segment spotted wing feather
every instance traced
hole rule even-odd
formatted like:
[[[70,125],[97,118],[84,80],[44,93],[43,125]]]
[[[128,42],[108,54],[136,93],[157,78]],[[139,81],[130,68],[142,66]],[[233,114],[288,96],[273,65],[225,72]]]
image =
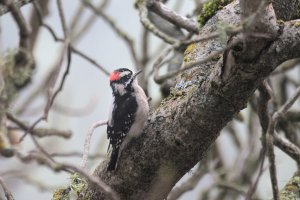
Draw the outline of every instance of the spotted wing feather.
[[[117,162],[120,147],[131,127],[134,122],[135,117],[134,116],[137,110],[137,106],[136,98],[135,98],[131,95],[126,95],[122,96],[119,96],[115,98],[113,110],[113,116],[110,117],[114,121],[110,120],[107,127],[107,136],[109,140],[111,148],[112,146],[112,152],[108,170],[110,169],[114,169]]]

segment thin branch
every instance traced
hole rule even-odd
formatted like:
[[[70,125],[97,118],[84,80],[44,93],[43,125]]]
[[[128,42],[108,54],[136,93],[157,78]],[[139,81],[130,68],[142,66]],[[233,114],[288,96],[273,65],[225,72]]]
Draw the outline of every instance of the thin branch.
[[[71,62],[71,54],[69,44],[70,43],[66,42],[65,45],[63,52],[66,52],[68,54],[67,57],[67,66],[62,78],[62,79],[58,88],[54,93],[52,93],[53,89],[50,85],[49,90],[50,96],[49,98],[46,106],[44,112],[44,116],[47,121],[48,114],[50,109],[53,104],[54,101],[56,97],[62,90],[65,83],[66,78],[69,73]],[[63,57],[64,56],[62,56],[58,66],[60,66],[62,65]],[[54,88],[54,84],[55,84],[54,82],[53,86]]]
[[[74,151],[74,152],[56,153],[51,153],[50,155],[53,157],[81,157],[81,159],[83,155],[82,152],[78,152]],[[104,158],[106,155],[99,153],[95,153],[97,154],[89,154],[88,157],[89,159],[93,159]]]
[[[52,129],[36,128],[31,131],[32,136],[33,135],[39,137],[53,136],[57,136],[62,137],[67,139],[71,137],[72,134],[71,131],[64,131]],[[19,125],[17,126],[25,131],[26,131],[30,129],[27,125],[20,120],[15,117],[10,113],[7,112],[6,114],[7,118],[17,125]]]
[[[154,79],[156,83],[160,84],[164,82],[166,80],[171,78],[184,71],[192,68],[209,61],[220,55],[220,54],[229,49],[233,46],[235,45],[235,43],[227,46],[227,47],[221,50],[215,52],[203,59],[193,62],[191,62],[179,69],[175,71],[170,72],[167,74],[159,76],[158,73],[163,61],[165,58],[172,50],[180,48],[183,46],[185,46],[196,43],[201,42],[207,41],[218,37],[220,36],[220,32],[214,32],[210,34],[205,36],[199,36],[192,39],[177,42],[170,47],[169,47],[164,51],[161,54],[156,60],[153,65]],[[229,34],[234,34],[240,32],[242,29],[242,27],[237,27],[235,28],[231,28],[227,30],[226,29],[226,34],[231,35]]]
[[[33,4],[35,8],[38,15],[38,18],[42,26],[46,28],[50,33],[54,39],[55,41],[60,42],[64,42],[64,40],[58,37],[55,32],[49,25],[44,23],[42,20],[42,13],[41,9],[37,3],[36,5],[35,1]],[[73,52],[83,58],[90,62],[91,64],[95,66],[107,75],[109,75],[110,74],[108,70],[107,70],[99,64],[94,60],[76,48],[71,44],[70,43],[70,47],[72,51]]]
[[[95,176],[90,175],[88,172],[81,168],[67,163],[55,163],[50,162],[47,158],[42,155],[34,153],[29,154],[25,156],[16,151],[15,153],[20,160],[25,163],[27,163],[33,161],[37,161],[39,164],[44,165],[48,167],[54,171],[54,172],[65,171],[69,173],[73,173],[76,172],[80,174],[86,178],[90,183],[94,184],[110,198],[116,200],[120,199],[118,195],[107,185],[97,177]]]
[[[69,40],[68,31],[65,24],[65,20],[61,6],[60,1],[61,0],[57,0],[57,2],[60,14],[61,20],[62,25],[65,37],[63,50],[60,58],[59,59],[53,75],[52,80],[49,86],[48,91],[49,96],[47,102],[46,106],[45,106],[43,115],[34,122],[24,134],[20,139],[21,142],[24,139],[27,134],[32,132],[37,124],[44,120],[47,120],[48,118],[49,111],[56,97],[60,91],[62,91],[66,78],[69,72],[71,61],[71,52],[69,44],[70,44]],[[57,90],[53,92],[55,84],[57,80],[61,67],[63,63],[65,53],[66,55],[67,53],[67,66],[59,86]],[[56,163],[56,162],[49,154],[38,142],[34,135],[30,134],[30,136],[36,147],[50,160],[54,163]],[[42,14],[38,12],[38,16],[40,17],[40,21],[42,21],[41,15]]]
[[[38,0],[18,0],[14,1],[15,5],[19,8],[21,8],[21,7],[30,3],[33,1],[40,1]],[[7,7],[9,6],[2,6],[0,3],[0,16],[1,16],[9,12],[11,10]]]
[[[272,123],[272,119],[270,119],[270,120],[267,133],[266,136],[266,147],[268,159],[270,164],[269,168],[272,185],[273,195],[274,200],[279,200],[278,192],[278,188],[277,173],[274,149],[273,137],[275,129],[275,123]]]
[[[73,52],[84,59],[91,63],[91,64],[95,66],[99,69],[106,75],[108,76],[111,73],[103,67],[93,59],[91,58],[81,51],[77,49],[71,45],[71,48],[72,52]]]
[[[274,75],[278,75],[293,69],[298,66],[299,66],[300,62],[300,61],[299,57],[298,59],[295,59],[285,62],[278,67],[275,71],[273,71],[271,75],[273,76]]]
[[[49,96],[47,102],[46,106],[45,106],[43,115],[36,120],[29,128],[20,139],[21,142],[29,132],[30,134],[37,124],[44,120],[47,120],[49,112],[50,109],[55,99],[55,98],[62,89],[66,78],[69,72],[70,64],[70,51],[66,50],[68,49],[68,43],[65,43],[64,45],[63,52],[55,68],[56,69],[53,75],[52,80],[49,86],[48,91]],[[53,88],[55,85],[56,80],[58,76],[62,63],[63,63],[64,55],[67,51],[68,53],[68,61],[66,70],[64,74],[61,82],[58,89],[54,92],[53,93]]]
[[[284,116],[291,107],[299,97],[300,95],[300,88],[299,86],[296,90],[296,91],[293,96],[289,98],[286,102],[278,111],[274,113],[272,117],[275,124],[280,118],[284,117]]]
[[[72,33],[72,37],[71,39],[72,43],[80,38],[93,24],[96,20],[97,19],[97,15],[92,14],[80,28],[74,33]],[[109,0],[104,0],[101,2],[99,2],[99,5],[95,8],[98,10],[102,10],[106,8],[109,2]],[[80,5],[83,10],[85,8],[82,3],[81,5]],[[74,31],[75,29],[75,27],[74,27],[70,29]],[[73,22],[75,22],[75,18]],[[71,25],[70,27],[72,27]]]
[[[37,14],[34,7],[32,7],[32,8],[30,11],[29,23],[31,27],[31,34],[29,35],[30,47],[30,51],[32,52],[34,48],[38,38],[40,27],[41,29],[41,25],[37,19]],[[35,1],[35,3],[40,4],[40,7],[43,12],[41,13],[43,14],[42,18],[44,19],[49,13],[50,0],[45,0],[41,1]]]
[[[205,58],[201,59],[197,61],[186,64],[184,67],[179,69],[175,71],[170,72],[167,74],[160,76],[159,77],[158,72],[159,68],[158,65],[155,66],[154,71],[154,78],[155,82],[160,83],[161,83],[165,80],[173,77],[178,74],[182,72],[193,68],[212,60],[213,59],[220,56],[227,48],[223,48],[225,49],[218,50],[214,52]],[[155,64],[157,64],[156,62]]]
[[[274,144],[284,152],[297,162],[298,166],[300,166],[300,149],[299,147],[288,140],[275,133],[274,136]]]
[[[162,2],[156,1],[148,1],[147,8],[152,11],[159,15],[161,17],[167,20],[177,26],[185,29],[190,32],[197,33],[198,33],[198,26],[196,22],[194,20],[190,19],[178,14],[174,11],[165,6]]]
[[[70,39],[69,38],[69,32],[67,27],[65,18],[62,6],[61,0],[57,0],[57,5],[59,13],[60,19],[61,19],[61,23],[65,39],[66,40]]]
[[[247,193],[246,194],[245,200],[251,200],[257,188],[258,184],[259,181],[264,171],[265,154],[265,150],[262,150],[260,155],[260,159],[261,161],[258,174],[254,181],[251,185]]]
[[[216,182],[215,186],[229,190],[233,191],[241,195],[246,196],[246,192],[241,189],[240,186],[232,184],[232,183],[225,182],[220,180],[221,181]]]
[[[94,132],[94,131],[96,128],[107,124],[109,122],[106,120],[100,120],[102,121],[98,121],[95,123],[90,127],[85,139],[84,146],[83,156],[82,159],[80,167],[84,169],[86,168],[89,152],[91,139],[91,138]]]
[[[260,162],[261,162],[258,174],[255,180],[251,185],[248,191],[246,196],[246,200],[251,200],[256,190],[259,181],[261,177],[264,170],[263,166],[264,166],[266,152],[267,146],[267,137],[266,139],[267,134],[267,130],[269,122],[268,105],[268,103],[271,98],[272,91],[267,81],[265,81],[258,87],[259,93],[259,97],[257,101],[257,110],[260,123],[260,124],[262,128],[262,141],[261,139],[262,144],[262,148],[260,154]]]
[[[271,119],[270,120],[267,133],[267,154],[269,155],[270,169],[270,174],[272,183],[273,195],[274,200],[279,200],[278,189],[278,188],[276,173],[275,157],[274,153],[273,140],[275,130],[275,126],[279,119],[283,117],[298,98],[300,95],[300,87],[298,87],[294,95],[288,99],[284,105],[276,112],[273,114]]]
[[[30,174],[25,171],[11,169],[6,171],[0,172],[0,176],[6,177],[6,179],[17,179],[23,181],[24,184],[29,184],[33,186],[41,191],[45,191],[54,190],[56,187],[51,188],[51,186],[45,185],[45,184],[44,180],[40,180],[33,178],[31,174]]]
[[[128,46],[131,53],[132,58],[135,64],[135,66],[139,66],[140,64],[140,62],[137,56],[134,46],[134,42],[132,38],[123,30],[118,26],[117,25],[113,19],[112,19],[100,9],[98,9],[87,0],[82,0],[83,4],[87,6],[89,8],[97,15],[103,18],[105,22],[107,22],[110,26],[117,34],[119,36],[123,39]]]
[[[161,31],[155,27],[155,25],[149,20],[148,15],[148,10],[146,5],[146,1],[141,1],[143,2],[138,3],[139,14],[141,22],[145,28],[160,38],[167,43],[172,44],[176,43],[178,41],[170,37],[166,34]]]
[[[18,6],[16,6],[14,1],[12,0],[4,0],[5,4],[9,9],[11,12],[13,17],[17,24],[19,28],[20,34],[20,39],[19,44],[20,48],[27,49],[29,48],[29,37],[30,31],[27,24],[25,19],[20,10]]]
[[[14,198],[11,192],[4,182],[2,178],[0,176],[0,184],[3,190],[7,200],[14,200]]]
[[[200,162],[196,172],[186,181],[179,186],[173,189],[168,196],[167,200],[176,200],[186,192],[194,189],[201,179],[207,172],[207,169],[205,164]]]

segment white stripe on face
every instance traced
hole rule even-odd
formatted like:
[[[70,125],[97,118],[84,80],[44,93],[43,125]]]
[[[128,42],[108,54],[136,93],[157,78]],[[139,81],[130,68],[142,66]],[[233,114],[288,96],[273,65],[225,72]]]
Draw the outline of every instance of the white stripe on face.
[[[123,77],[130,74],[132,72],[128,71],[125,71],[120,73],[120,77]]]

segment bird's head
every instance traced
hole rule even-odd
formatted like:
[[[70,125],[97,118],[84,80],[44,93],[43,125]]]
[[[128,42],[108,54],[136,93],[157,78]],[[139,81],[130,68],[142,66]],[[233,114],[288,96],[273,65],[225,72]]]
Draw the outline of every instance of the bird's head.
[[[110,74],[109,81],[110,79],[110,84],[112,88],[114,94],[123,95],[127,93],[128,92],[132,91],[133,88],[132,87],[134,82],[135,82],[137,75],[141,73],[142,72],[141,70],[135,73],[134,73],[130,70],[126,68],[120,68],[115,70]]]

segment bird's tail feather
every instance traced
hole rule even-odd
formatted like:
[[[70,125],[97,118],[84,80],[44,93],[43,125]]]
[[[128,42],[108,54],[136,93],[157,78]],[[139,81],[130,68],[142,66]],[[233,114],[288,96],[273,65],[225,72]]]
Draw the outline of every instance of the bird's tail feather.
[[[107,171],[110,171],[115,170],[116,166],[118,160],[119,148],[113,148],[112,151],[110,159],[108,166]]]

